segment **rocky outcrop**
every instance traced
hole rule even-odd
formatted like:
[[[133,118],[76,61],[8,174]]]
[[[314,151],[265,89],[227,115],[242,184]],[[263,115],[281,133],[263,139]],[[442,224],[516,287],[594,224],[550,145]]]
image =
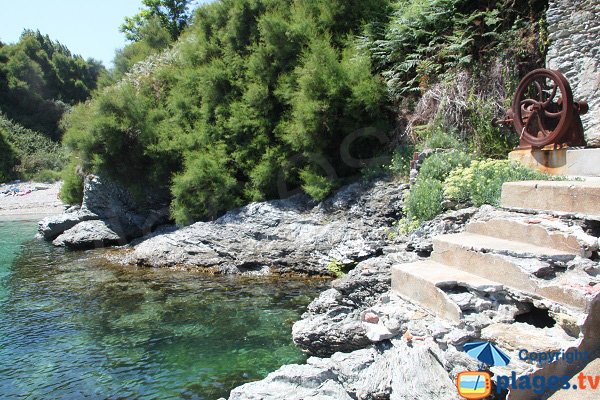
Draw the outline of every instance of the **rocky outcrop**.
[[[558,284],[575,276],[583,278],[581,287],[570,287],[581,292],[587,307],[576,307],[504,284],[494,284],[482,278],[464,281],[460,271],[445,279],[443,265],[429,271],[415,271],[420,267],[425,268],[436,261],[420,257],[414,245],[416,237],[401,238],[382,248],[382,255],[362,261],[346,276],[338,280],[309,305],[307,311],[293,327],[293,341],[311,356],[305,365],[285,366],[258,382],[250,383],[233,390],[229,399],[296,399],[307,398],[332,399],[458,399],[454,383],[458,372],[480,369],[478,362],[463,351],[464,343],[484,340],[494,342],[512,358],[509,367],[491,367],[495,375],[537,376],[572,375],[583,367],[582,363],[555,362],[547,365],[519,358],[519,351],[540,352],[580,351],[592,355],[600,349],[600,319],[596,310],[600,305],[600,292],[595,289],[600,268],[594,259],[598,249],[597,231],[590,229],[589,221],[554,217],[541,212],[536,214],[520,213],[485,206],[480,208],[447,213],[421,228],[424,240],[431,240],[436,233],[463,232],[455,236],[486,235],[502,237],[509,233],[514,240],[545,244],[569,256],[535,258],[536,254],[514,249],[501,255],[521,262],[523,268],[546,265],[536,272],[547,287]],[[391,289],[391,271],[412,266],[413,277],[423,276],[423,281],[403,282],[414,289],[424,301],[420,302]],[[447,319],[427,307],[435,291],[444,293],[444,300],[458,310],[459,320]],[[533,399],[532,393],[524,390],[511,393],[512,399]],[[493,257],[496,253],[481,242],[482,254]],[[439,236],[433,239],[434,247],[441,245]],[[443,306],[434,300],[435,307]]]
[[[90,175],[85,178],[84,187],[84,197],[81,207],[72,207],[63,214],[46,218],[39,223],[38,229],[40,236],[58,246],[63,246],[74,249],[85,249],[126,244],[131,240],[149,233],[156,227],[168,221],[168,208],[158,206],[158,210],[140,207],[129,192],[120,185],[106,178]]]
[[[391,287],[391,279],[390,270],[392,263],[397,262],[400,255],[404,256],[404,262],[412,261],[418,257],[413,253],[396,253],[366,260],[360,263],[346,276],[333,282],[332,288],[324,292],[308,306],[307,311],[298,322],[294,324],[292,332],[294,342],[308,353],[312,355],[322,356],[329,356],[336,352],[348,352],[363,348],[371,343],[380,341],[398,334],[398,318],[378,318],[374,324],[364,322],[367,311],[381,296],[389,291]]]
[[[333,400],[370,399],[453,400],[457,398],[455,385],[446,372],[451,359],[431,340],[412,344],[400,339],[394,340],[350,353],[337,353],[330,358],[310,358],[305,365],[288,365],[273,373],[260,382],[250,383],[232,390],[229,400],[272,399],[329,399]]]
[[[469,208],[447,212],[436,217],[432,220],[424,223],[417,229],[409,235],[407,243],[407,250],[414,251],[425,256],[429,255],[433,249],[433,237],[443,234],[457,233],[463,231],[467,221],[478,211],[478,208],[471,207]]]
[[[400,215],[402,208],[402,193],[406,186],[396,181],[378,181],[371,183],[359,182],[346,186],[325,202],[316,204],[306,196],[300,195],[287,199],[252,204],[230,212],[213,222],[202,222],[171,232],[151,235],[138,243],[126,258],[127,263],[156,267],[190,267],[203,268],[222,273],[242,273],[275,270],[282,273],[301,272],[316,274],[329,274],[328,264],[351,266],[362,260],[381,254],[389,228]]]
[[[600,26],[600,3],[595,0],[550,0],[547,15],[547,19],[550,43],[547,55],[547,67],[560,70],[571,84],[576,100],[586,100],[590,107],[589,112],[581,118],[585,129],[588,146],[600,147],[600,76],[598,72],[600,67],[600,46],[599,42]]]

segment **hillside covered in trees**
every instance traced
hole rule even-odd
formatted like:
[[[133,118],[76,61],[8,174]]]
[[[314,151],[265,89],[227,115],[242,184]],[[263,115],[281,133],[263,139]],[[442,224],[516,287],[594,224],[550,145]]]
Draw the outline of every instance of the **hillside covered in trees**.
[[[102,64],[92,59],[86,60],[79,56],[73,54],[63,45],[36,31],[25,30],[17,43],[9,45],[0,44],[0,182],[17,177],[28,178],[42,171],[59,171],[64,166],[65,156],[60,145],[63,131],[60,126],[61,117],[74,105],[88,99],[96,88],[99,77],[107,72]]]
[[[320,200],[342,183],[378,168],[396,168],[408,146],[450,135],[477,154],[492,155],[503,154],[512,145],[511,138],[488,123],[502,109],[521,75],[532,67],[542,65],[545,48],[545,29],[542,17],[547,1],[535,0],[524,1],[410,0],[222,0],[200,7],[171,50],[171,57],[148,72],[124,79],[98,92],[91,101],[74,107],[63,122],[66,131],[64,142],[72,154],[63,192],[64,199],[74,203],[80,201],[82,173],[108,174],[143,198],[148,190],[170,197],[173,217],[180,223],[213,218],[228,209],[252,201],[288,196],[299,189]],[[153,38],[152,32],[159,32],[167,40],[164,29],[152,28],[149,22],[140,26],[145,41]]]

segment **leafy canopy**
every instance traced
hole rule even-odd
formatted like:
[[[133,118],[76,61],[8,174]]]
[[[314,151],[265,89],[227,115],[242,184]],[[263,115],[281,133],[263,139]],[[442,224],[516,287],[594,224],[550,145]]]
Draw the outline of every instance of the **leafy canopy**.
[[[25,127],[42,133],[54,139],[60,138],[59,121],[63,114],[70,106],[88,99],[95,88],[98,77],[105,71],[101,63],[92,59],[85,60],[77,55],[73,55],[65,46],[36,31],[25,30],[17,44],[0,46],[0,110],[9,118]]]
[[[172,200],[172,214],[180,223],[213,218],[233,206],[251,201],[291,195],[301,188],[316,198],[323,198],[346,177],[356,174],[361,167],[380,152],[390,125],[385,87],[373,70],[368,54],[358,48],[355,38],[366,22],[385,18],[388,0],[225,0],[197,8],[192,24],[174,46],[177,55],[173,61],[129,83],[120,83],[102,91],[90,103],[78,106],[64,119],[67,130],[65,142],[85,171],[104,172],[140,193],[149,188],[170,193]]]
[[[148,22],[154,19],[158,21],[163,28],[168,32],[173,40],[179,37],[183,30],[188,25],[189,15],[188,9],[192,0],[141,0],[144,7],[138,14],[131,17],[126,17],[124,22],[120,27],[121,32],[125,34],[128,40],[136,42],[142,40],[144,27]]]

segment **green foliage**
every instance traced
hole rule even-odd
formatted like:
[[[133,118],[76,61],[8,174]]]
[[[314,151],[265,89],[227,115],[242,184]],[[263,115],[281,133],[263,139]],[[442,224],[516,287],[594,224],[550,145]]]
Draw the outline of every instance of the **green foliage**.
[[[302,187],[305,192],[314,199],[320,201],[324,200],[331,192],[335,186],[335,182],[309,169],[305,169],[300,172],[300,178],[302,182]]]
[[[464,144],[458,139],[455,131],[444,129],[440,120],[435,120],[426,125],[418,126],[414,128],[415,134],[417,135],[416,140],[418,144],[417,148],[421,151],[427,149],[459,149],[464,147]]]
[[[482,63],[495,56],[514,57],[517,63],[532,56],[543,59],[543,54],[538,53],[539,46],[523,42],[524,37],[532,38],[533,43],[537,40],[539,27],[536,22],[544,12],[544,0],[529,0],[516,3],[508,0],[493,1],[445,0],[396,0],[395,11],[390,21],[385,28],[368,32],[363,39],[364,46],[370,49],[378,69],[382,70],[392,95],[397,98],[407,94],[420,92],[442,78],[447,73],[468,67],[475,63]]]
[[[29,179],[42,170],[47,170],[58,171],[62,169],[66,161],[66,155],[60,144],[53,141],[41,134],[25,128],[9,120],[0,113],[0,134],[4,136],[13,150],[13,155],[11,168],[14,177],[18,177],[24,179]],[[8,162],[9,158],[5,160]]]
[[[38,32],[25,30],[17,44],[0,46],[0,108],[7,117],[25,127],[42,133],[54,139],[60,138],[59,121],[63,114],[70,106],[87,99],[96,87],[97,78],[104,68],[100,62],[90,59],[86,61],[79,56],[74,55],[63,45]]]
[[[438,180],[427,177],[419,178],[408,194],[405,199],[404,210],[405,218],[413,225],[416,221],[421,222],[429,220],[440,214],[442,210],[443,192],[443,184]]]
[[[35,182],[52,183],[62,180],[62,175],[60,171],[51,170],[47,169],[44,169],[37,172],[31,176],[31,180]]]
[[[80,169],[77,163],[77,160],[73,159],[63,170],[61,175],[63,182],[59,195],[62,201],[68,204],[73,205],[81,204],[83,197],[83,191],[84,187],[83,180],[83,176],[79,173]]]
[[[369,57],[351,37],[362,28],[364,21],[377,21],[388,7],[388,0],[317,0],[313,1],[257,0],[229,0],[208,4],[197,9],[192,23],[175,46],[177,54],[174,62],[136,80],[135,85],[122,83],[100,91],[90,103],[74,107],[65,120],[66,133],[64,141],[85,172],[106,173],[130,187],[170,189],[173,215],[179,222],[214,218],[230,207],[247,202],[284,196],[299,187],[318,199],[325,197],[343,178],[354,175],[373,158],[381,153],[390,124],[385,85],[373,72]]]
[[[172,42],[172,38],[166,28],[162,26],[158,17],[152,17],[147,20],[138,28],[137,35],[137,39],[132,43],[117,51],[114,60],[114,67],[109,78],[109,82],[103,84],[105,87],[109,83],[117,81],[130,71],[133,65],[145,59],[151,55],[155,54],[168,47]]]
[[[174,176],[172,189],[174,200],[172,207],[172,214],[178,223],[187,224],[202,218],[216,218],[221,213],[238,205],[237,190],[237,183],[227,166],[227,156],[224,145],[214,147],[211,152],[191,153],[185,160],[185,172]]]
[[[465,167],[469,166],[472,160],[472,156],[460,151],[455,150],[440,153],[436,153],[427,158],[423,163],[420,170],[420,176],[433,179],[444,182],[449,174],[458,167]]]
[[[414,145],[400,145],[393,151],[391,159],[387,169],[393,174],[399,176],[404,177],[408,177],[410,174],[410,163],[413,158],[414,153],[416,149]]]
[[[14,150],[12,146],[9,142],[3,130],[0,129],[0,182],[5,182],[10,180],[14,175],[14,167],[16,158]]]
[[[484,160],[482,161],[473,161],[469,167],[460,167],[454,170],[447,179],[444,191],[445,197],[459,202],[472,204],[476,206],[487,204],[498,206],[499,204],[502,186],[506,182],[529,180],[563,180],[566,178],[553,176],[529,169],[516,162],[507,160]]]
[[[126,36],[128,40],[139,42],[144,35],[143,32],[145,26],[148,21],[157,20],[162,28],[170,35],[171,39],[176,39],[187,25],[189,18],[188,8],[192,0],[141,0],[144,7],[138,14],[131,17],[126,17],[125,22],[121,25],[120,29]]]
[[[404,217],[396,228],[402,233],[408,233],[416,228],[423,222],[433,218],[443,211],[442,204],[444,197],[444,182],[454,169],[467,167],[471,164],[472,157],[465,153],[457,150],[445,151],[447,152],[436,153],[427,158],[424,162],[420,170],[417,181],[406,195],[403,209]]]
[[[480,157],[503,158],[518,145],[518,136],[511,132],[511,135],[507,135],[506,131],[492,125],[491,121],[498,114],[495,105],[488,101],[484,101],[472,94],[468,99],[468,122],[471,127],[472,134],[469,139],[469,146],[472,151]]]
[[[341,278],[345,276],[347,272],[346,268],[343,263],[342,263],[336,259],[332,259],[327,266],[328,271],[332,274],[337,278]]]

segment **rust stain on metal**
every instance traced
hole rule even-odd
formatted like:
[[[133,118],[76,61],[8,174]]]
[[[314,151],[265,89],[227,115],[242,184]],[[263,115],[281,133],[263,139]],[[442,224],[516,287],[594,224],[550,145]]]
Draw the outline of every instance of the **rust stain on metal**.
[[[506,125],[513,125],[520,138],[520,144],[518,149],[545,149],[549,147],[555,150],[566,147],[586,146],[584,134],[580,116],[588,112],[589,108],[585,101],[574,101],[571,87],[563,74],[556,70],[544,69],[537,69],[526,75],[518,86],[511,109],[507,110],[504,118],[491,120],[495,126]],[[550,162],[541,165],[556,165]]]

